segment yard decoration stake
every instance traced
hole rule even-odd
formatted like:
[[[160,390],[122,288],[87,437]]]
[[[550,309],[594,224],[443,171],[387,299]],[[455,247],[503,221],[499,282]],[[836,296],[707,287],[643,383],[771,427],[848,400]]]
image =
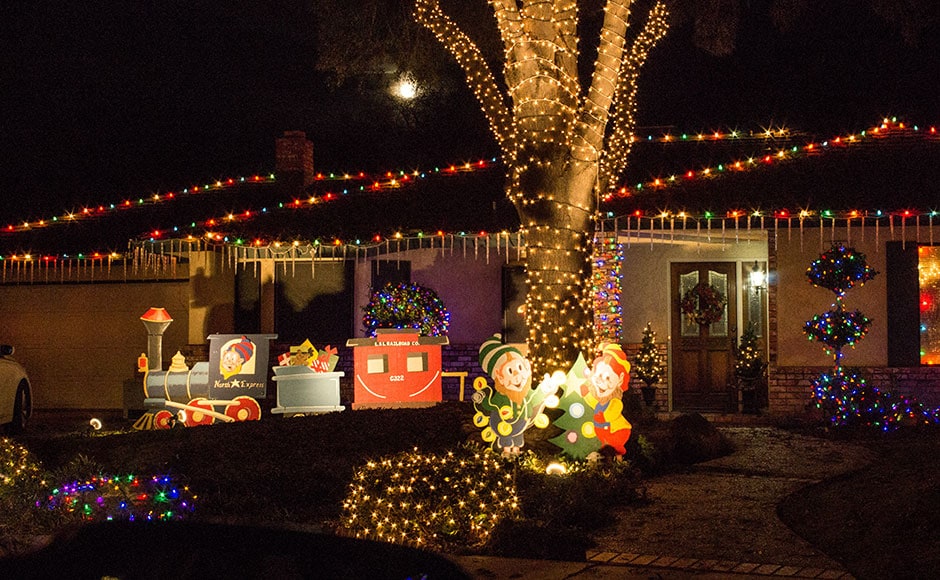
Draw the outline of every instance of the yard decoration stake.
[[[474,382],[473,404],[476,411],[473,420],[475,426],[482,429],[481,435],[484,441],[492,444],[494,450],[500,450],[505,454],[519,454],[524,444],[524,432],[532,426],[544,428],[550,424],[548,417],[542,412],[546,406],[551,407],[556,405],[558,384],[547,375],[535,390],[531,388],[532,380],[531,364],[516,347],[501,343],[501,334],[494,334],[482,344],[479,350],[479,363],[493,380],[493,386],[489,385],[484,377],[478,377]]]
[[[559,407],[565,411],[553,424],[564,432],[550,440],[566,454],[575,459],[586,459],[606,447],[618,457],[625,455],[625,445],[632,432],[632,426],[622,415],[623,408],[622,395],[628,389],[630,365],[621,347],[615,344],[606,344],[592,362],[591,368],[587,368],[583,355],[579,357],[567,374]]]

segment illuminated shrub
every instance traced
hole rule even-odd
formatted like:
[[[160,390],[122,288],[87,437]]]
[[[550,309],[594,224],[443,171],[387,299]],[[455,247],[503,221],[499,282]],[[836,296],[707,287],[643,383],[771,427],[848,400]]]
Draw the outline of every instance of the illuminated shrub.
[[[19,489],[27,488],[42,482],[42,470],[39,462],[35,460],[25,447],[8,438],[1,438],[0,443],[0,496],[5,496]]]
[[[368,335],[374,337],[378,328],[414,329],[426,336],[447,336],[450,319],[450,314],[439,297],[433,290],[415,284],[403,283],[397,284],[389,283],[380,290],[373,292],[368,305],[364,307],[363,326]]]
[[[188,487],[181,485],[170,476],[162,475],[143,477],[132,475],[115,476],[98,475],[88,478],[65,482],[51,490],[42,501],[37,501],[35,506],[69,514],[86,521],[106,521],[115,520],[138,521],[167,521],[184,519],[192,512],[196,496],[190,493]]]
[[[442,456],[420,453],[417,449],[368,463],[355,472],[343,505],[343,526],[355,537],[372,539],[439,550],[454,551],[484,545],[494,527],[502,518],[514,516],[518,511],[518,500],[510,463],[489,452],[468,447]]]

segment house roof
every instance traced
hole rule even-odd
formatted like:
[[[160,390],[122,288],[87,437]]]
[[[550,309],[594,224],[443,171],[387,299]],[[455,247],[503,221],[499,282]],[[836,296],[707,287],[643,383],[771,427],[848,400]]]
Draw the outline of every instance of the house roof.
[[[375,175],[333,176],[321,174],[303,189],[290,189],[287,180],[268,175],[217,181],[187,189],[85,208],[72,217],[56,216],[8,225],[0,231],[0,255],[23,254],[75,257],[78,253],[128,251],[128,240],[155,241],[192,236],[218,243],[246,244],[316,240],[323,243],[367,243],[397,235],[515,231],[519,220],[503,193],[504,169],[491,159],[450,167]],[[680,214],[695,219],[726,219],[755,214],[794,216],[805,210],[810,220],[829,210],[834,217],[854,210],[873,217],[907,210],[916,215],[931,215],[940,201],[940,137],[935,130],[888,124],[872,131],[823,139],[796,132],[689,135],[659,133],[635,144],[624,187],[600,204],[604,216],[644,215],[648,217]]]

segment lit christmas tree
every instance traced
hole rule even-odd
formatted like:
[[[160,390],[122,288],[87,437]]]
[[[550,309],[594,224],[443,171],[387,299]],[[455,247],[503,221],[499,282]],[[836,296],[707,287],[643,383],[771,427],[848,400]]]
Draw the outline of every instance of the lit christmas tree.
[[[754,325],[750,323],[742,334],[739,342],[735,349],[735,374],[744,379],[756,379],[761,375],[764,368],[761,349],[759,347],[758,338],[754,330]]]
[[[659,382],[665,372],[665,366],[663,358],[659,353],[655,341],[655,333],[652,329],[649,321],[643,332],[643,334],[641,346],[634,358],[632,370],[637,377],[644,382],[647,387],[651,387]]]
[[[930,409],[915,400],[884,393],[868,383],[859,373],[847,370],[842,366],[843,348],[848,345],[853,346],[867,334],[872,321],[857,310],[849,312],[844,309],[843,299],[845,292],[856,284],[862,285],[878,273],[869,267],[863,254],[839,244],[822,254],[807,270],[808,280],[816,286],[830,289],[836,296],[836,303],[826,312],[805,323],[804,332],[810,339],[823,343],[834,359],[833,373],[824,373],[813,381],[815,402],[832,425],[851,425],[874,426],[886,431],[896,428],[902,424],[927,424],[940,422],[940,409]]]
[[[363,325],[368,335],[375,337],[377,328],[417,329],[424,336],[441,336],[447,334],[450,320],[450,315],[443,303],[433,290],[415,284],[403,283],[396,284],[390,283],[378,291],[373,292],[369,304],[364,308]]]

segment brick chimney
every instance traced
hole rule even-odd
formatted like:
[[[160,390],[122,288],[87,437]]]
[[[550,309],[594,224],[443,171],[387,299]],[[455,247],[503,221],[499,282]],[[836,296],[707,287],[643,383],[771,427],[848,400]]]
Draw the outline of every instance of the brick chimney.
[[[278,182],[285,191],[300,193],[308,185],[314,181],[313,148],[312,142],[306,138],[305,131],[285,131],[282,137],[276,139],[276,165],[275,169]]]

